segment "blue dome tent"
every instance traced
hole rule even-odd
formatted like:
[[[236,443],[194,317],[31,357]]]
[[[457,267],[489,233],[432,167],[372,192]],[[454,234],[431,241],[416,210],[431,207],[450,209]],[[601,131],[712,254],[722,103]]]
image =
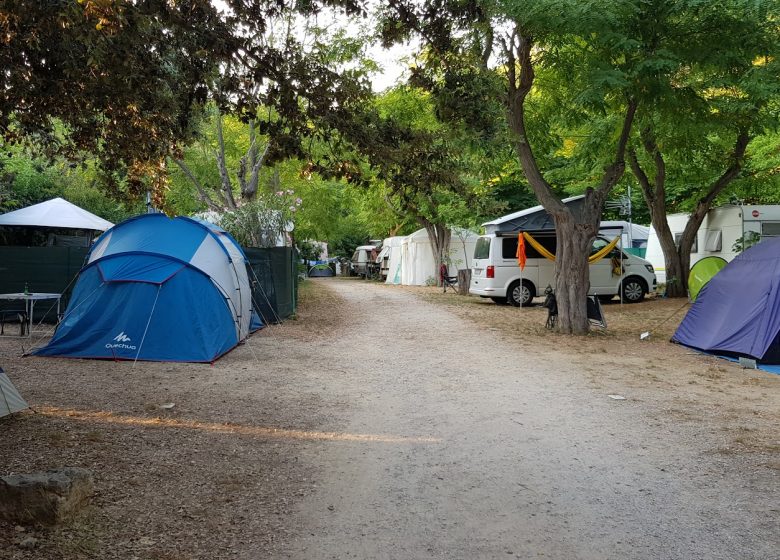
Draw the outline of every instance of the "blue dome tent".
[[[672,341],[706,352],[734,358],[743,357],[751,358],[762,364],[780,364],[780,238],[764,240],[743,252],[721,270],[701,289],[696,300],[672,337]]]
[[[263,325],[253,308],[245,255],[236,241],[225,231],[211,224],[184,217],[169,218],[163,214],[146,214],[124,221],[103,234],[93,246],[81,271],[68,307],[52,339],[46,346],[33,351],[34,355],[128,360],[212,362],[233,348],[251,332]]]

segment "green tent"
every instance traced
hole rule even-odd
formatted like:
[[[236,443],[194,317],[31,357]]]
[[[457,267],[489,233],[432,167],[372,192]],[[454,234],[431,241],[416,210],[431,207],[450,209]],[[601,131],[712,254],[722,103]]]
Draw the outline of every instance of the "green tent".
[[[690,271],[688,283],[689,294],[691,301],[695,301],[702,288],[722,269],[728,264],[723,258],[715,256],[710,256],[702,259],[695,263]]]

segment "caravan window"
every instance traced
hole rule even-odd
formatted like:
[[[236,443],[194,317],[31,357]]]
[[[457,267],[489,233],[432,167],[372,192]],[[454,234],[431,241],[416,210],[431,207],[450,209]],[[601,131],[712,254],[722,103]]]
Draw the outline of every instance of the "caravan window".
[[[705,247],[705,251],[716,252],[720,252],[722,248],[722,235],[721,230],[712,230],[706,232]]]
[[[762,237],[776,237],[780,236],[780,222],[763,222],[761,225],[761,231]]]

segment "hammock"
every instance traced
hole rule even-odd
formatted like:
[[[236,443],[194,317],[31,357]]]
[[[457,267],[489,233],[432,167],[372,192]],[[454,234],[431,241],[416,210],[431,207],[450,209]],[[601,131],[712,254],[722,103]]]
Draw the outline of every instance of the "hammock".
[[[555,255],[549,251],[543,246],[532,236],[526,232],[521,232],[518,236],[518,245],[517,254],[518,264],[523,271],[526,262],[525,247],[526,240],[536,251],[549,260],[555,261]],[[619,235],[604,247],[595,253],[589,256],[588,261],[590,265],[597,262],[606,256],[617,244],[620,238]]]

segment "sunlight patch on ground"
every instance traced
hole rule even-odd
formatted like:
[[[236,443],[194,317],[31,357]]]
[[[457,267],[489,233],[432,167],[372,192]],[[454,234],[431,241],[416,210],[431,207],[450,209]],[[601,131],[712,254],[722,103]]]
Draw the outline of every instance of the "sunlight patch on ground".
[[[323,441],[338,441],[384,443],[440,443],[440,438],[422,437],[411,437],[376,434],[360,434],[299,430],[228,423],[213,423],[167,418],[120,415],[104,411],[90,411],[49,407],[36,408],[36,412],[44,416],[97,423],[135,426],[147,428],[166,428],[205,431],[209,432],[251,436],[260,438]]]

